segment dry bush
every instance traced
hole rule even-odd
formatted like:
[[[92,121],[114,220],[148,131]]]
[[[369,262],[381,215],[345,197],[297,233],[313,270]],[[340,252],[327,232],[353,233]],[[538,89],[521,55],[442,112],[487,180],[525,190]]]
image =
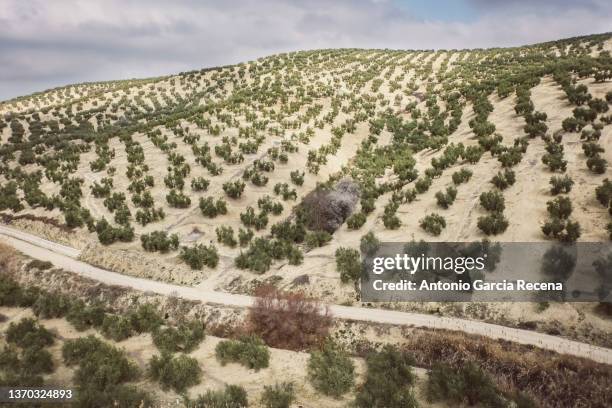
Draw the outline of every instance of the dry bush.
[[[447,332],[428,330],[407,338],[406,348],[416,357],[417,365],[430,368],[436,363],[443,362],[455,368],[461,367],[469,362],[474,362],[492,377],[501,389],[511,393],[519,390],[531,397],[544,407],[612,407],[612,395],[609,391],[609,386],[612,382],[612,366],[597,363],[587,359],[565,355],[561,355],[534,347],[515,344],[457,332]]]
[[[0,272],[9,274],[9,275],[14,273],[18,270],[20,263],[19,257],[17,251],[12,247],[3,243],[0,243]]]
[[[314,299],[306,297],[302,292],[285,292],[268,285],[257,289],[256,293],[257,298],[249,313],[248,320],[248,330],[260,336],[269,346],[292,350],[304,350],[322,344],[329,332],[332,321],[328,308],[324,308]]]
[[[332,233],[343,224],[346,219],[350,216],[360,196],[359,187],[351,180],[346,179],[339,181],[333,189],[319,187],[304,197],[300,207],[306,225],[310,230],[317,231],[324,231]]]

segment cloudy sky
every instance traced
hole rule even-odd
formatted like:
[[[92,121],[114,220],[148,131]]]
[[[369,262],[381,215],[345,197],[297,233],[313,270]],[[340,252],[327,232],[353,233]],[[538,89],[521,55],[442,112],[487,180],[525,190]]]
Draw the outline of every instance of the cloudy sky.
[[[408,49],[465,48],[519,45],[579,35],[612,31],[612,1],[606,0],[269,0],[171,0],[0,0],[0,100],[71,83],[90,81],[155,76],[211,66],[240,62],[279,52],[319,48],[354,47]]]

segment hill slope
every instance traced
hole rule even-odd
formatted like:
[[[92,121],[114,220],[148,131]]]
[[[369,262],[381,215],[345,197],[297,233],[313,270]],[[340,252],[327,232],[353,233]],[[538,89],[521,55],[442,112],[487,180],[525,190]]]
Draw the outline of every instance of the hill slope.
[[[380,241],[420,240],[469,241],[490,237],[502,241],[544,241],[542,225],[549,220],[546,201],[552,200],[550,178],[568,175],[574,183],[568,196],[574,207],[568,225],[556,238],[574,239],[576,222],[580,223],[580,241],[608,241],[609,210],[597,201],[594,190],[612,173],[605,163],[612,160],[612,139],[609,106],[612,101],[612,34],[603,34],[517,48],[476,50],[404,51],[346,49],[309,51],[277,55],[242,64],[138,81],[121,81],[68,86],[1,103],[0,206],[7,223],[82,249],[82,259],[117,271],[155,279],[245,293],[264,280],[288,287],[295,280],[308,283],[307,290],[336,303],[355,300],[354,286],[342,281],[333,256],[339,247],[358,248],[362,235],[372,231]],[[495,189],[506,199],[502,219],[491,225],[477,225],[488,213],[479,204],[480,194]],[[300,203],[326,199],[330,191],[342,200],[338,229],[328,227],[326,205],[311,207]],[[438,236],[421,227],[421,219],[435,212],[446,220]],[[496,187],[490,180],[500,171]],[[327,226],[331,236],[317,231]]]

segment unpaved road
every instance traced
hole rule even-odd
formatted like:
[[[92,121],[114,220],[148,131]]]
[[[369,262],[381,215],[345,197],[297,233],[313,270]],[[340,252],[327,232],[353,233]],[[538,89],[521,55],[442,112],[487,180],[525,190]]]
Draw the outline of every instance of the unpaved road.
[[[371,308],[352,307],[336,305],[328,305],[334,317],[338,319],[453,330],[535,346],[565,354],[588,358],[601,363],[612,364],[612,350],[537,332],[507,327],[481,322],[455,318]],[[252,305],[254,298],[250,296],[205,290],[133,277],[99,268],[78,260],[79,251],[12,228],[0,225],[0,240],[5,241],[16,249],[33,258],[51,262],[58,267],[107,284],[125,286],[141,291],[149,291],[164,295],[172,295],[208,303],[237,307],[248,307]]]

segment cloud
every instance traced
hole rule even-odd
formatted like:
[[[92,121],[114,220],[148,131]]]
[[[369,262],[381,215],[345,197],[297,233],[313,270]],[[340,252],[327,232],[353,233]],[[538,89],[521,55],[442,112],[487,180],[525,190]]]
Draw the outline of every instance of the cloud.
[[[474,11],[476,18],[468,20],[435,19],[436,8],[432,5],[429,14],[434,17],[418,18],[411,12],[409,3],[387,0],[311,0],[307,2],[296,0],[232,0],[222,1],[176,0],[172,2],[160,0],[31,0],[3,0],[0,4],[0,99],[75,82],[154,76],[211,66],[240,62],[279,52],[307,49],[346,47],[413,49],[432,48],[464,48],[517,45],[583,34],[608,31],[612,7],[599,0],[574,1],[574,7],[559,6],[570,2],[546,0],[538,1],[508,0],[504,1],[464,0]],[[528,8],[537,3],[537,10]]]

